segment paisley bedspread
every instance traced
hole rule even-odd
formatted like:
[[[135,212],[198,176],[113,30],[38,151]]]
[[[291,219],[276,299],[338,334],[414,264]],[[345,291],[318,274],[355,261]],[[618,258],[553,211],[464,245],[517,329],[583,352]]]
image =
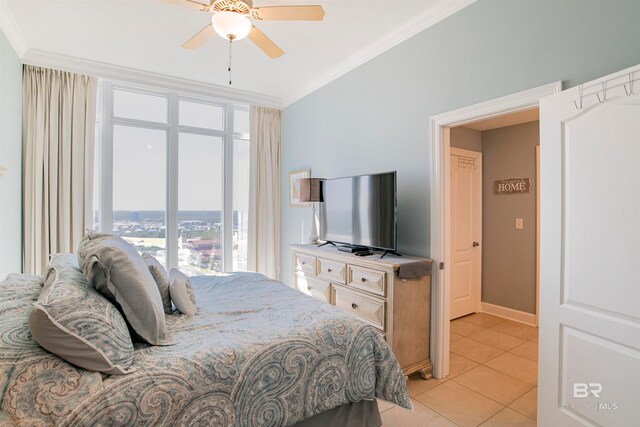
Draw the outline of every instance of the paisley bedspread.
[[[167,316],[168,327],[178,344],[164,347],[136,344],[134,372],[123,376],[108,376],[76,368],[38,346],[28,331],[28,318],[32,302],[38,297],[44,278],[40,276],[10,275],[0,286],[0,425],[121,426],[194,426],[288,426],[339,405],[377,397],[407,408],[411,405],[403,375],[395,358],[378,332],[338,308],[316,300],[282,284],[255,273],[234,273],[223,276],[201,276],[192,278],[199,309],[198,314],[190,317],[175,313]]]

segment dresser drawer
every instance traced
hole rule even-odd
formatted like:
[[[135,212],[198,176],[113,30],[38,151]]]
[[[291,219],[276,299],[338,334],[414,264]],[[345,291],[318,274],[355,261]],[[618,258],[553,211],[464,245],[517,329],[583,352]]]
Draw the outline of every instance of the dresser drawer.
[[[295,269],[306,272],[315,275],[317,274],[316,265],[316,258],[312,256],[296,253],[295,254]]]
[[[346,274],[346,263],[320,258],[318,258],[318,271],[317,275],[320,277],[330,281],[345,284]]]
[[[306,294],[323,301],[330,303],[331,301],[331,287],[330,283],[325,281],[308,277],[303,274],[298,273],[296,276],[296,288]]]
[[[382,296],[386,295],[386,272],[360,267],[350,265],[349,268],[348,280],[347,284],[350,286],[368,291]]]
[[[361,292],[355,291],[339,286],[333,286],[333,300],[335,305],[371,324],[385,332],[385,301],[375,297],[366,295]]]

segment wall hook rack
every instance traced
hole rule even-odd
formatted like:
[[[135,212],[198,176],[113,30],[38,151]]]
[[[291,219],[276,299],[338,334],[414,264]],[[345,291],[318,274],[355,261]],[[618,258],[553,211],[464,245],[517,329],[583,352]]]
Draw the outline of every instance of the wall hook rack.
[[[627,90],[627,84],[624,84],[624,89],[627,96],[631,96],[633,92],[633,84],[632,73],[629,73],[628,78],[628,79],[629,90]]]
[[[600,94],[598,93],[596,93],[596,95],[598,99],[599,102],[602,103],[606,100],[606,84],[604,81],[602,84],[602,99],[600,98]]]
[[[577,110],[581,110],[583,106],[583,87],[581,84],[578,89],[579,89],[579,96],[580,104],[578,105],[575,100],[573,101],[575,106]]]

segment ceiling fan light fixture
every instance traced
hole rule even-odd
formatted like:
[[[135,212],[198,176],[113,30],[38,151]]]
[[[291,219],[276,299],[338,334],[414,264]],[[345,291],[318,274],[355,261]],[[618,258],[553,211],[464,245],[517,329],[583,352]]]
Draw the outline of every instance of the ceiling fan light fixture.
[[[214,14],[212,18],[212,25],[216,32],[222,37],[228,40],[240,40],[247,37],[252,27],[251,22],[246,17],[239,13],[227,11],[222,11]]]

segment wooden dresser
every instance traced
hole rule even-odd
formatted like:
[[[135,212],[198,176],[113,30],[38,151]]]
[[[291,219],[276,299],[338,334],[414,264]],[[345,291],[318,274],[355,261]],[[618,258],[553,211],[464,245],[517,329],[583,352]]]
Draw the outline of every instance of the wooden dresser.
[[[349,312],[378,329],[385,337],[400,364],[405,376],[417,371],[426,379],[432,377],[432,367],[429,350],[430,326],[430,274],[424,277],[409,279],[399,279],[398,272],[401,264],[424,259],[412,257],[388,255],[380,260],[381,252],[365,257],[356,256],[350,253],[342,252],[331,246],[319,247],[312,245],[295,244],[290,246],[292,251],[293,283],[296,288],[307,294],[341,308]]]

